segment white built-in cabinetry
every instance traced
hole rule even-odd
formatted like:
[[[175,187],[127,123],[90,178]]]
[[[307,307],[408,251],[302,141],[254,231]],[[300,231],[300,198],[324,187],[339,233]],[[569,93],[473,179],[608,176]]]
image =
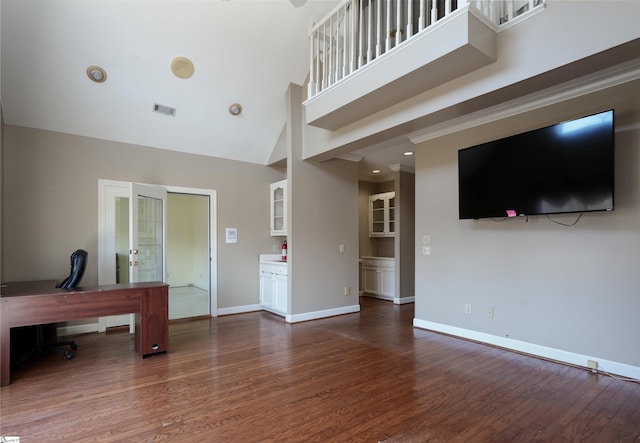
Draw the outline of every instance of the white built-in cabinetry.
[[[371,257],[362,257],[362,274],[363,292],[364,294],[388,300],[394,300],[395,292],[395,262],[394,258]]]
[[[393,237],[395,234],[395,192],[386,192],[369,196],[369,237]]]
[[[263,308],[272,312],[283,315],[287,314],[287,288],[288,284],[287,279],[288,270],[287,263],[274,260],[260,260],[260,303]]]
[[[287,180],[286,179],[270,184],[270,227],[272,236],[287,236]]]

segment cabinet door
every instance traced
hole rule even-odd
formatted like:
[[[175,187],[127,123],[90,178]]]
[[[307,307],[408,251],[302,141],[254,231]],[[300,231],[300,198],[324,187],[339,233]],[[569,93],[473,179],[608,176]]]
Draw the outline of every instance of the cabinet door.
[[[273,307],[274,299],[274,274],[266,272],[261,272],[260,277],[260,301],[261,305],[269,308]]]
[[[395,234],[395,192],[387,193],[386,206],[386,228],[385,232],[387,236],[394,236]]]
[[[279,311],[283,313],[287,313],[287,275],[275,275],[274,279],[275,303],[274,308]]]
[[[395,290],[395,274],[394,270],[381,268],[379,271],[379,284],[378,293],[379,295],[394,296]]]
[[[283,180],[270,185],[270,220],[271,236],[287,236],[287,193],[286,189],[287,180]]]
[[[369,237],[393,237],[395,234],[395,192],[388,192],[386,193],[376,194],[369,196]]]
[[[369,196],[369,233],[371,237],[380,236],[384,236],[385,232],[385,198],[380,194]]]
[[[378,294],[379,286],[378,276],[378,272],[377,268],[369,267],[363,267],[363,286],[364,284],[363,292],[374,294]]]

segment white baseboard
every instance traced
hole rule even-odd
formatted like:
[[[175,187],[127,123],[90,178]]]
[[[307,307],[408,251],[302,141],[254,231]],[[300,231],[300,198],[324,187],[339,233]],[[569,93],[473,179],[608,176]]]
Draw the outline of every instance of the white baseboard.
[[[315,311],[298,314],[291,315],[289,314],[285,316],[285,320],[289,323],[294,323],[330,317],[340,315],[354,313],[361,311],[359,304],[357,305],[346,306],[342,307],[318,311]]]
[[[414,303],[415,301],[415,297],[413,296],[409,297],[405,297],[395,298],[393,300],[394,304],[401,304]]]
[[[57,335],[61,337],[64,336],[81,334],[94,332],[98,332],[98,323],[87,323],[89,324],[59,326],[57,329]]]
[[[587,360],[592,360],[597,361],[600,371],[640,380],[640,368],[626,364],[608,360],[595,356],[585,355],[561,350],[493,335],[447,325],[414,318],[413,325],[415,327],[443,333],[492,345],[548,359],[583,367],[587,368]]]
[[[217,309],[217,315],[219,316],[236,314],[252,312],[263,310],[263,307],[259,304],[254,304],[252,305],[248,305],[231,307],[227,308],[221,308]]]

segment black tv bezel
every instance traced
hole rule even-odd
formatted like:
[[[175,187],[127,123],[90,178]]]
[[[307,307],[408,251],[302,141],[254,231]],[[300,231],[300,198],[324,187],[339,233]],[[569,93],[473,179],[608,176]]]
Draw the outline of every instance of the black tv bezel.
[[[576,118],[563,121],[540,128],[515,134],[507,137],[496,139],[476,145],[464,148],[458,150],[458,220],[499,219],[517,217],[524,217],[540,215],[569,214],[593,212],[610,212],[614,210],[615,206],[615,188],[614,184],[615,178],[615,109],[610,109]],[[610,129],[611,133],[610,152],[611,150],[610,160],[611,174],[610,185],[611,207],[604,207],[593,209],[587,209],[560,211],[537,211],[517,213],[509,213],[506,207],[504,213],[496,214],[462,214],[462,183],[460,158],[461,152],[471,150],[478,149],[499,143],[504,143],[510,140],[519,140],[523,137],[529,136],[546,131],[561,125],[582,120],[591,117],[606,113],[611,113],[611,124]]]

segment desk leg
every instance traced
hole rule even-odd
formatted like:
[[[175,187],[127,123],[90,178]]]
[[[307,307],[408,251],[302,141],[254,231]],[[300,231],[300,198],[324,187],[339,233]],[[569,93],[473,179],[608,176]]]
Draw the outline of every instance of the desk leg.
[[[11,353],[10,346],[10,327],[9,304],[7,299],[0,300],[0,386],[5,386],[10,384],[10,372],[11,366],[10,357]]]

